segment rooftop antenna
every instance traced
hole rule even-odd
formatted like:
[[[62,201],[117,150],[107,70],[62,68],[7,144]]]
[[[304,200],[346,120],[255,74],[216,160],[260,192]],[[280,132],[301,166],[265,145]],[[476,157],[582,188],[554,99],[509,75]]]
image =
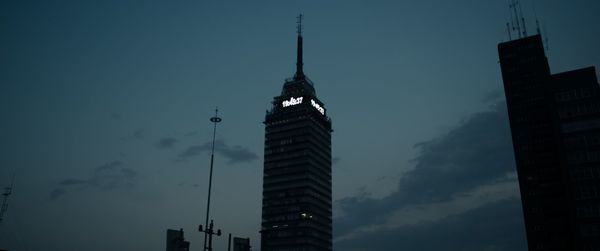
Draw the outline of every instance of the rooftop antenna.
[[[510,7],[512,10],[514,14],[514,18],[516,25],[516,27],[518,38],[520,38],[522,37],[521,30],[521,26],[518,13],[517,10],[517,2],[514,0],[510,0]],[[515,30],[515,28],[513,25],[513,30]],[[512,18],[512,15],[511,16]]]
[[[538,35],[541,35],[540,28],[539,20],[537,14],[537,12],[535,6],[535,1],[533,0],[530,2],[532,3],[532,7],[534,14],[536,25],[536,31]]]
[[[531,0],[533,10],[536,23],[536,30],[537,34],[541,36],[543,40],[543,44],[547,57],[549,53],[548,38],[547,33],[545,25],[544,24],[543,30],[543,34],[540,30],[540,23],[538,18],[537,13],[535,6],[535,1],[533,0]]]
[[[208,196],[207,203],[206,218],[205,225],[206,229],[203,229],[203,227],[201,224],[198,229],[200,232],[204,232],[204,250],[212,251],[212,236],[216,234],[217,236],[221,236],[221,230],[214,231],[214,224],[212,218],[209,225],[210,202],[211,196],[212,178],[214,158],[215,140],[216,130],[217,124],[223,120],[218,116],[218,108],[215,108],[215,116],[210,118],[210,121],[214,123],[213,131],[212,146],[211,153],[210,170],[209,179]],[[208,246],[207,243],[207,238],[208,240]]]
[[[511,34],[510,23],[508,22],[507,21],[506,25],[508,36],[510,42],[512,39]]]
[[[510,22],[507,22],[507,27],[509,35],[509,40],[512,40],[512,30],[513,32],[516,28],[515,27],[513,14],[512,7],[512,1],[514,0],[509,0],[509,18]]]
[[[523,15],[522,8],[520,2],[520,0],[517,0],[517,3],[519,7],[519,10],[521,18],[521,22],[523,27],[522,26],[523,30],[523,36],[526,37],[527,35],[526,27],[526,23]]]
[[[303,72],[303,49],[302,28],[303,30],[302,23],[303,15],[299,14],[297,17],[297,32],[298,36],[297,41],[297,64],[296,62],[297,67],[296,72],[294,78],[296,80],[301,80],[305,78],[305,76]]]
[[[549,50],[548,33],[546,29],[546,25],[544,25],[543,28],[543,32],[544,42],[547,56],[550,53]]]
[[[0,210],[0,224],[3,220],[4,214],[5,214],[8,208],[8,199],[9,197],[12,193],[14,183],[15,175],[14,173],[13,173],[11,181],[11,185],[9,187],[5,187],[5,192],[2,194],[4,198],[3,197],[3,202],[1,207]]]

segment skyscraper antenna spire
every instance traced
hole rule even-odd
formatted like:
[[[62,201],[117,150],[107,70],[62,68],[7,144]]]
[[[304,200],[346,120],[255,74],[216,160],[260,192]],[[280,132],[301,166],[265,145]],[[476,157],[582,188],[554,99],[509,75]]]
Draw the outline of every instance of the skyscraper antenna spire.
[[[305,77],[303,71],[303,50],[302,29],[302,21],[303,15],[299,14],[297,18],[297,35],[298,33],[297,41],[297,62],[296,64],[297,68],[294,77],[295,80],[303,80]]]
[[[302,21],[303,15],[301,14],[300,13],[297,17],[297,32],[298,36],[301,36],[302,34]]]

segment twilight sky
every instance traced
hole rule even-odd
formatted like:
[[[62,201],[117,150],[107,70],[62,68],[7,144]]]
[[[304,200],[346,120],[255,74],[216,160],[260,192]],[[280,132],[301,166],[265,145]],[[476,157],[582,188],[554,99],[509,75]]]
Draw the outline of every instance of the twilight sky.
[[[305,73],[314,81],[318,96],[324,102],[333,122],[334,249],[341,250],[526,250],[518,190],[496,46],[509,38],[504,27],[509,17],[508,0],[482,1],[291,1],[114,0],[92,1],[68,0],[6,0],[0,2],[0,186],[9,185],[12,172],[16,174],[15,185],[4,222],[0,223],[0,248],[15,250],[164,250],[166,228],[183,228],[193,250],[201,250],[203,236],[195,230],[204,220],[212,128],[209,119],[218,105],[223,122],[218,124],[212,208],[217,227],[235,236],[250,237],[255,250],[259,250],[264,128],[262,121],[273,97],[279,95],[284,79],[293,75],[295,67],[295,16],[304,13]],[[600,66],[600,4],[597,0],[541,1],[522,0],[530,34],[535,30],[535,12],[549,37],[549,61],[553,73],[589,66]],[[225,250],[227,237],[214,239],[217,250]]]

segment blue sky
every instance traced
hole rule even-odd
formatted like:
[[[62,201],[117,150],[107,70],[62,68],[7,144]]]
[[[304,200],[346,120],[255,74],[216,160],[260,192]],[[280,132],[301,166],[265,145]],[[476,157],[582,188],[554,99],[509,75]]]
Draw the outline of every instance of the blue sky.
[[[235,236],[250,237],[254,247],[259,247],[264,127],[261,123],[273,97],[279,95],[284,79],[293,75],[295,67],[295,17],[301,12],[305,15],[304,46],[305,73],[315,82],[315,88],[333,121],[334,246],[339,250],[388,250],[393,249],[448,250],[526,250],[521,215],[496,46],[509,38],[504,28],[509,16],[508,1],[229,1],[54,1],[1,1],[0,10],[0,186],[9,185],[11,173],[16,173],[15,186],[5,221],[0,224],[0,247],[15,250],[163,250],[166,228],[184,228],[194,250],[201,246],[202,236],[194,230],[204,221],[209,155],[206,147],[213,134],[209,119],[218,105],[223,122],[218,125],[212,212],[217,227]],[[522,5],[530,34],[535,30],[535,13],[547,34],[549,62],[553,73],[600,64],[600,3],[592,0],[566,1],[523,1]],[[216,247],[225,248],[226,238],[220,236]]]

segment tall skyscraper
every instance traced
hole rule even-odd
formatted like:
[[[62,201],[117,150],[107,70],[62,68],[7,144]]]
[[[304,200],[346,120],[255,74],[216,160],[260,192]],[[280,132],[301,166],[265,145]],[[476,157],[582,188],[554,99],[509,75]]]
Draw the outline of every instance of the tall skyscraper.
[[[300,15],[298,25],[296,73],[293,78],[286,79],[281,95],[274,97],[271,109],[266,112],[265,123],[264,168],[261,237],[261,251],[323,251],[332,249],[332,244],[331,145],[331,123],[324,105],[317,97],[313,83],[303,72],[302,45],[303,41]]]
[[[498,44],[498,49],[512,136],[529,250],[600,250],[600,90],[594,66],[556,74],[551,74],[540,34]]]

